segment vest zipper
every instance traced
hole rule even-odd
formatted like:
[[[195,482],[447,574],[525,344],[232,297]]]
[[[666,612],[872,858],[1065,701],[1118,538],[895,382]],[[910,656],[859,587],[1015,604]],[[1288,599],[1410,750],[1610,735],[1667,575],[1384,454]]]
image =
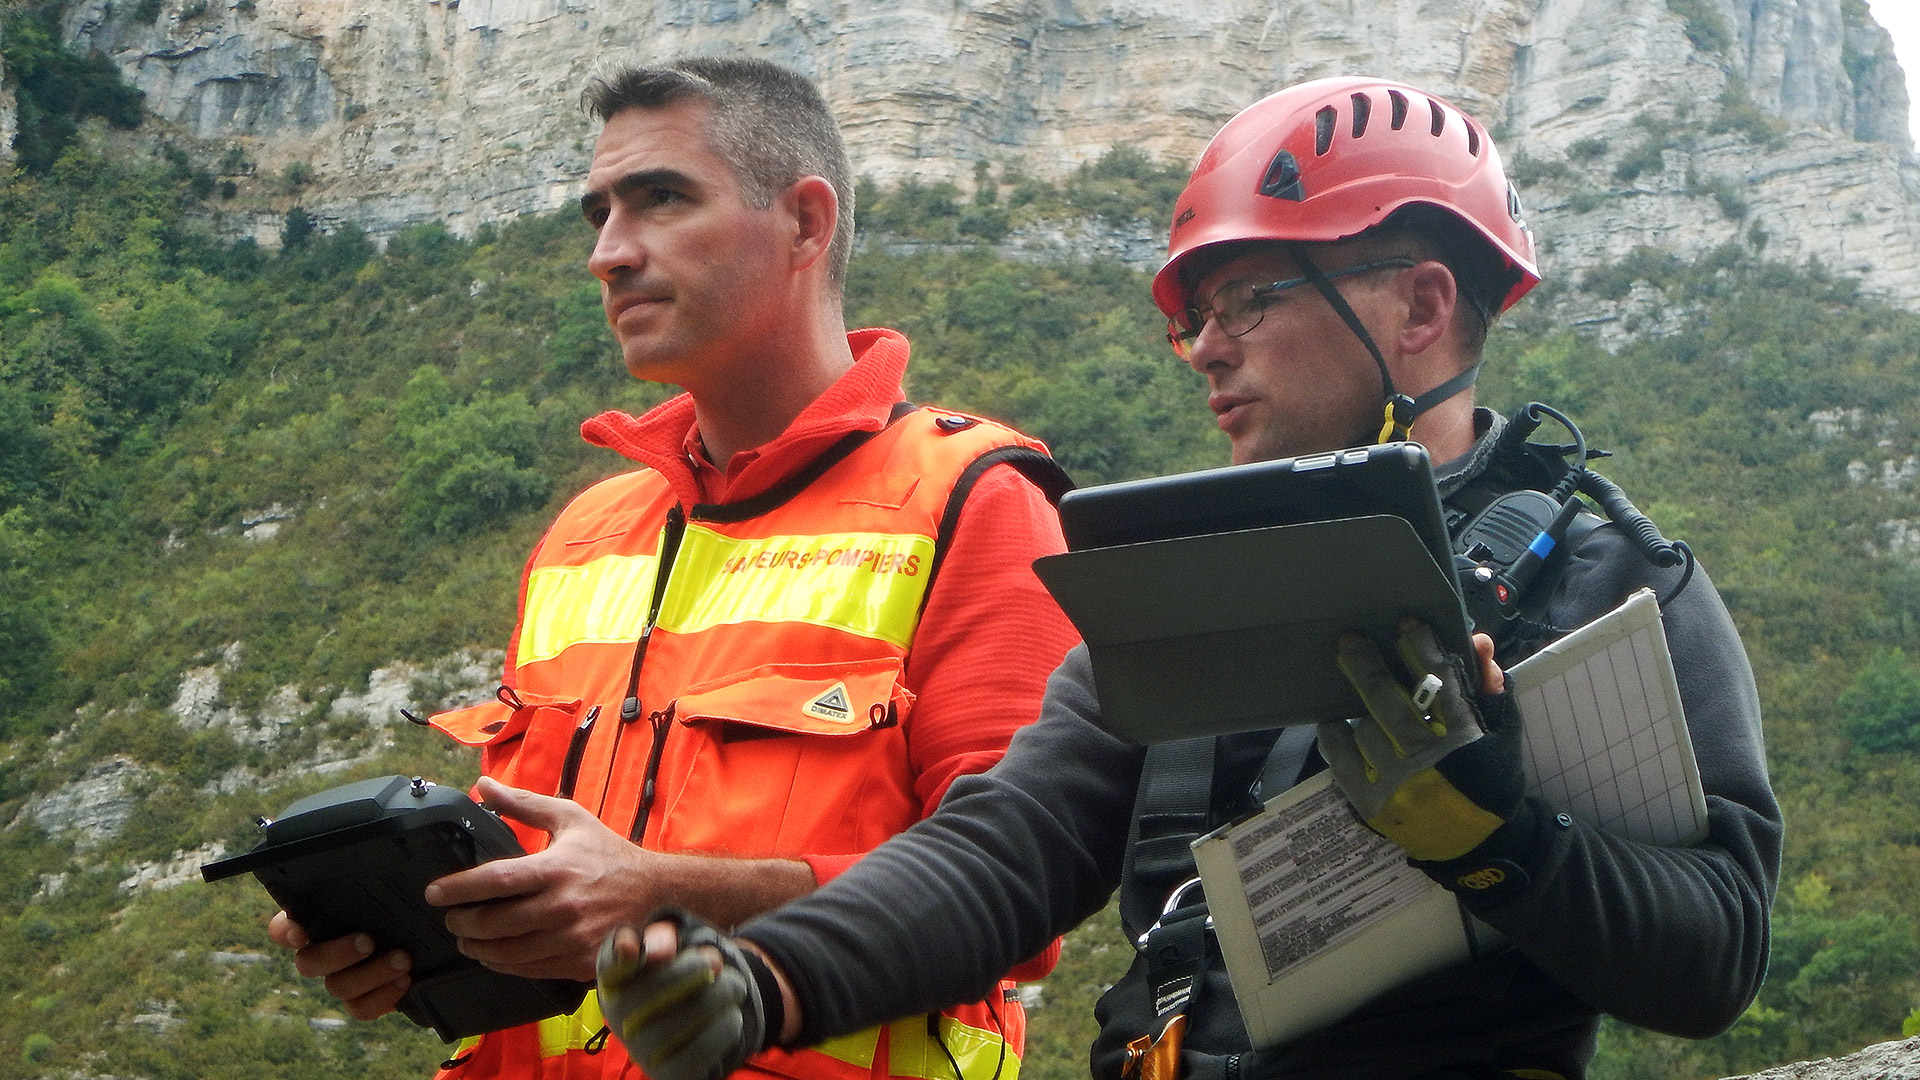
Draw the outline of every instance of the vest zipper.
[[[666,709],[652,714],[648,720],[653,729],[653,739],[644,773],[639,806],[630,836],[631,841],[639,845],[644,838],[657,789],[656,782],[664,748],[665,739],[671,727],[677,702],[669,702]]]
[[[594,705],[586,713],[573,732],[564,758],[556,795],[560,798],[571,798],[576,786],[578,774],[587,744],[601,709],[601,705]]]
[[[615,734],[613,748],[608,760],[608,774],[597,813],[604,810],[607,790],[612,786],[612,772],[625,731],[641,714],[642,708],[638,688],[642,668],[651,637],[662,609],[673,567],[686,526],[686,516],[678,504],[667,511],[658,554],[658,567],[648,614],[635,648],[626,693],[620,708],[620,723]],[[648,772],[649,787],[654,772],[657,768],[662,739],[656,722],[655,744],[651,751]],[[644,807],[635,828],[644,832],[645,811]]]

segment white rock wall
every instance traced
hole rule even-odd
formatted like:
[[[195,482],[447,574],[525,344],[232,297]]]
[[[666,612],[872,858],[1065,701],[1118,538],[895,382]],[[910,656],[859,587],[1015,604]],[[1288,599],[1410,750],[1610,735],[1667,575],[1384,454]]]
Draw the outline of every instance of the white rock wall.
[[[0,171],[14,167],[15,157],[13,149],[13,141],[16,134],[17,114],[17,103],[13,89],[8,81],[5,63],[0,61]]]
[[[1770,147],[1736,135],[1694,146],[1668,172],[1621,185],[1609,208],[1577,215],[1555,191],[1536,198],[1534,224],[1555,249],[1548,265],[1566,273],[1650,242],[1691,254],[1738,237],[1756,221],[1770,237],[1769,256],[1812,257],[1867,276],[1870,287],[1903,300],[1920,300],[1920,181],[1906,133],[1904,92],[1885,32],[1849,19],[1845,0],[1707,0],[1720,16],[1724,47],[1700,50],[1665,0],[544,0],[212,0],[169,0],[152,26],[130,22],[127,5],[88,0],[72,9],[66,30],[79,43],[107,51],[148,94],[148,105],[184,132],[241,147],[259,166],[237,203],[270,241],[292,196],[274,182],[294,162],[310,165],[317,180],[296,198],[319,217],[356,220],[378,235],[416,221],[441,220],[456,230],[571,201],[591,151],[592,127],[578,109],[578,92],[596,66],[694,52],[739,51],[783,61],[813,75],[837,107],[860,170],[884,183],[910,177],[970,182],[976,161],[1055,176],[1124,142],[1169,160],[1188,160],[1227,116],[1265,92],[1308,77],[1370,71],[1427,86],[1453,98],[1502,133],[1505,150],[1550,159],[1584,137],[1630,142],[1638,113],[1709,121],[1732,83],[1786,132]],[[1732,221],[1684,181],[1688,173],[1739,187],[1752,217]]]

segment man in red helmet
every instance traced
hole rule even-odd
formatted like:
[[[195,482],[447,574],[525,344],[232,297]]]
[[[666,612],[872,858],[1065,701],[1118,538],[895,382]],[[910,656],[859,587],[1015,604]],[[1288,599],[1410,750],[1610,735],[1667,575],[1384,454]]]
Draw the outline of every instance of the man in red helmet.
[[[1118,887],[1123,921],[1143,947],[1131,971],[1102,998],[1091,1069],[1097,1078],[1260,1080],[1270,1077],[1582,1077],[1602,1014],[1672,1034],[1702,1038],[1728,1027],[1754,997],[1764,972],[1782,823],[1767,781],[1752,673],[1722,602],[1693,566],[1656,566],[1621,529],[1589,516],[1573,529],[1516,620],[1474,658],[1448,657],[1414,626],[1402,650],[1441,679],[1451,705],[1433,715],[1472,732],[1426,766],[1371,773],[1354,749],[1389,737],[1403,693],[1364,644],[1342,658],[1374,715],[1359,722],[1272,730],[1142,748],[1105,732],[1085,650],[1075,649],[1052,678],[1039,722],[1023,731],[995,770],[956,782],[940,809],[825,888],[722,937],[683,915],[610,935],[601,953],[602,994],[614,1029],[656,1080],[715,1079],[762,1041],[796,1046],[977,994],[995,974],[1102,907]],[[1411,437],[1428,447],[1447,506],[1467,514],[1509,490],[1546,487],[1582,469],[1502,434],[1507,422],[1471,400],[1487,323],[1538,281],[1531,240],[1491,140],[1466,114],[1412,86],[1339,78],[1284,89],[1235,117],[1206,148],[1175,211],[1168,262],[1153,284],[1176,351],[1207,380],[1210,403],[1239,463]],[[1511,945],[1397,987],[1327,1027],[1267,1049],[1252,1050],[1216,949],[1144,934],[1193,867],[1185,843],[1324,766],[1370,823]],[[1646,586],[1663,598],[1663,617],[1708,801],[1709,838],[1692,848],[1661,848],[1612,837],[1521,794],[1514,718],[1492,650],[1509,663]]]

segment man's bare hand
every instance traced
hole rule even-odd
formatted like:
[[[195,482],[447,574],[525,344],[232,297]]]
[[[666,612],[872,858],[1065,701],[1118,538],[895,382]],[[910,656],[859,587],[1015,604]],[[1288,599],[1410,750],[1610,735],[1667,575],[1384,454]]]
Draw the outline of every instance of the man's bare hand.
[[[549,847],[532,855],[498,860],[438,879],[426,888],[427,903],[446,908],[446,923],[464,954],[500,972],[532,978],[593,979],[599,945],[614,927],[640,923],[654,910],[677,905],[719,926],[731,926],[818,887],[811,867],[801,860],[737,859],[652,851],[631,843],[577,803],[513,788],[483,777],[478,790],[487,805],[515,821],[550,833]]]
[[[513,788],[483,776],[478,787],[486,805],[507,817],[551,834],[547,849],[527,856],[497,860],[441,878],[427,886],[426,901],[447,909],[446,926],[458,939],[462,953],[499,972],[531,978],[592,979],[599,944],[613,928],[668,902],[663,896],[671,875],[654,865],[670,858],[641,848],[614,832],[578,803]]]
[[[270,920],[269,935],[277,944],[295,951],[295,968],[302,977],[322,979],[325,987],[356,1020],[371,1020],[393,1011],[410,985],[411,958],[401,950],[375,955],[373,939],[362,932],[318,943],[312,942],[306,931],[281,910]]]

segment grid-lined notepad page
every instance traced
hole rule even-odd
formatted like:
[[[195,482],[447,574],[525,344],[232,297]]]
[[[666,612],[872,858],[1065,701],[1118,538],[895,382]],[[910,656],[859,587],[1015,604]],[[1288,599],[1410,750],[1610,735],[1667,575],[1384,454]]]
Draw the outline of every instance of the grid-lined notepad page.
[[[1529,792],[1585,822],[1628,839],[1670,847],[1694,843],[1706,835],[1705,803],[1656,600],[1651,592],[1642,589],[1614,611],[1525,660],[1509,673],[1525,726]]]

